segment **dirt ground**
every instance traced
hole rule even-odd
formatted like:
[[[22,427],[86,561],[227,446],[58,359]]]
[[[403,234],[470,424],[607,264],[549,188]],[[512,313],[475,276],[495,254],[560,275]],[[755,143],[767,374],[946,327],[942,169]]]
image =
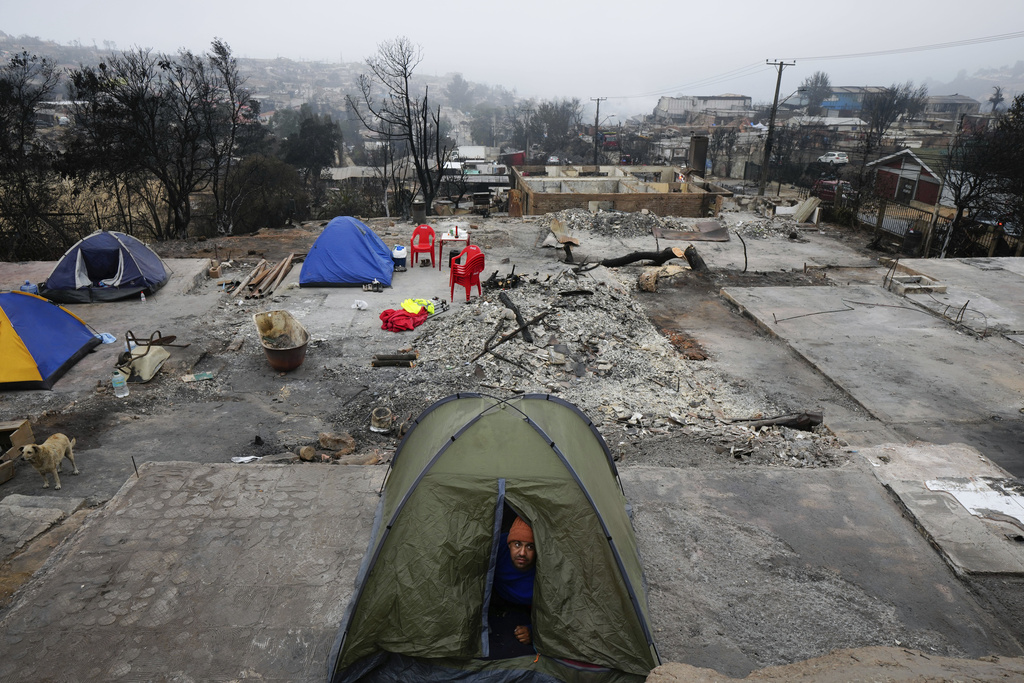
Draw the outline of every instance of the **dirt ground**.
[[[215,371],[215,380],[195,385],[167,381],[133,393],[130,408],[111,410],[105,385],[67,405],[34,416],[38,433],[73,432],[83,452],[111,443],[113,433],[132,434],[133,424],[144,430],[148,415],[180,415],[195,420],[197,430],[217,428],[209,414],[216,409],[238,416],[246,431],[217,442],[216,452],[202,455],[220,462],[243,456],[277,457],[301,465],[294,453],[303,442],[294,435],[344,429],[359,443],[359,454],[376,453],[383,462],[394,452],[403,424],[441,397],[463,390],[499,393],[553,392],[580,406],[594,420],[622,468],[648,466],[708,470],[743,468],[758,471],[776,468],[849,469],[853,451],[821,425],[800,429],[754,422],[785,415],[833,410],[858,415],[863,409],[781,343],[732,310],[717,294],[724,287],[828,285],[824,270],[676,272],[660,279],[658,293],[638,292],[635,279],[643,266],[625,266],[609,279],[589,279],[567,264],[554,275],[528,272],[506,294],[527,318],[550,312],[532,328],[533,344],[512,340],[483,354],[484,347],[517,327],[493,287],[472,305],[455,307],[394,342],[394,350],[415,349],[419,355],[416,368],[373,368],[346,360],[357,340],[314,339],[312,344],[326,360],[303,369],[297,384],[275,377],[254,379],[253,364],[263,362],[231,352],[234,341],[255,342],[250,313],[227,304],[219,305],[202,343],[176,353],[172,373]],[[973,661],[946,659],[899,649],[873,648],[751,673],[749,680],[992,680],[1024,674],[1020,660]],[[238,264],[236,274],[263,258],[273,261],[309,250],[323,223],[313,223],[251,235],[160,244],[164,258],[213,258]],[[610,256],[653,247],[649,235],[654,216],[610,212],[595,219],[585,212],[563,212],[566,224],[587,234],[593,250]],[[510,230],[506,219],[475,220],[474,239],[496,252],[537,245],[548,229],[541,219]],[[735,215],[728,220],[749,238],[800,241],[800,233],[783,223]],[[737,656],[733,669],[791,661],[792,645],[762,640],[757,654]],[[651,674],[651,681],[728,681],[722,674],[682,665],[667,665]],[[869,255],[867,235],[826,225],[821,234]],[[369,222],[386,241],[407,241],[410,226],[378,218]],[[383,406],[396,417],[396,430],[385,434],[371,430],[370,413]],[[885,611],[865,608],[865,634],[888,626]],[[1008,620],[1009,637],[1024,638],[1024,625],[1007,609],[998,617]],[[293,431],[274,430],[271,425],[299,420]],[[508,277],[510,265],[501,263],[488,269]],[[791,614],[800,614],[805,606],[793,604]],[[850,596],[837,588],[839,602]],[[662,221],[663,228],[685,228]],[[317,458],[331,456],[319,448]]]
[[[1021,679],[1024,675],[1024,659],[1014,658],[988,657],[981,660],[969,660],[931,656],[904,648],[870,647],[837,651],[826,656],[783,666],[767,667],[741,679],[726,677],[713,670],[675,663],[665,664],[655,669],[647,679],[648,683],[725,683],[740,680],[750,683],[766,683],[770,681],[793,683],[848,683],[861,681],[875,683],[929,683],[946,681],[994,683]]]

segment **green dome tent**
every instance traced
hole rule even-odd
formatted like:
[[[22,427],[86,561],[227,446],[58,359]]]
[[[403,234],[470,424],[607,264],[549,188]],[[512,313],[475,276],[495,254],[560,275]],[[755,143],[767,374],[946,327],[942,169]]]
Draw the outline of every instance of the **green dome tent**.
[[[574,405],[544,393],[505,400],[478,394],[457,394],[435,403],[418,418],[397,449],[385,481],[368,548],[329,660],[329,683],[361,681],[437,681],[468,680],[494,682],[641,681],[660,662],[650,629],[640,560],[624,493],[608,449],[593,423]],[[497,544],[503,523],[510,524],[508,508],[532,525],[537,549],[532,619],[536,655],[489,660],[487,612]]]

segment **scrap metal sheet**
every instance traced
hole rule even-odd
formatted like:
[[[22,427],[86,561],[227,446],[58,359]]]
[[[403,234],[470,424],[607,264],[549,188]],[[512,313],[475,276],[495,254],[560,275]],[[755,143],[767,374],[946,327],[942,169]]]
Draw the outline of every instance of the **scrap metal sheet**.
[[[702,221],[695,224],[696,231],[688,231],[666,230],[656,226],[652,230],[654,237],[661,239],[670,239],[694,241],[709,241],[726,242],[730,240],[727,228],[717,221]]]
[[[1024,530],[1024,484],[1015,479],[1004,479],[985,477],[970,478],[944,478],[926,481],[926,485],[929,490],[949,493],[967,510],[973,515],[992,520],[1012,523]]]

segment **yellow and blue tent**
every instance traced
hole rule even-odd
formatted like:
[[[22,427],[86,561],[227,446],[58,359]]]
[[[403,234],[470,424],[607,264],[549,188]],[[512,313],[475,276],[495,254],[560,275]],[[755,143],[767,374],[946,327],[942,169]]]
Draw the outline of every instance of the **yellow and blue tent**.
[[[36,295],[22,292],[6,292],[0,294],[0,390],[17,389],[49,389],[69,369],[101,341],[82,320],[62,307]]]

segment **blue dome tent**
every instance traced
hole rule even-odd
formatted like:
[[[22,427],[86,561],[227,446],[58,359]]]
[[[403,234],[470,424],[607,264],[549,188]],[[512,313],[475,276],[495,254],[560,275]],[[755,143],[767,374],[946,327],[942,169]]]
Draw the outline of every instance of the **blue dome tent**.
[[[101,342],[83,321],[63,308],[37,295],[20,292],[0,292],[0,358],[4,359],[0,366],[0,390],[17,389],[48,389],[80,359]]]
[[[84,238],[70,248],[58,262],[48,278],[39,288],[42,296],[59,303],[86,303],[122,299],[144,291],[152,293],[167,283],[170,276],[161,259],[141,241],[124,233],[98,231]]]
[[[376,281],[386,286],[391,286],[394,267],[391,251],[379,236],[363,223],[351,216],[333,218],[313,244],[302,265],[299,282],[300,287],[335,287],[358,286]]]

